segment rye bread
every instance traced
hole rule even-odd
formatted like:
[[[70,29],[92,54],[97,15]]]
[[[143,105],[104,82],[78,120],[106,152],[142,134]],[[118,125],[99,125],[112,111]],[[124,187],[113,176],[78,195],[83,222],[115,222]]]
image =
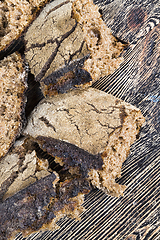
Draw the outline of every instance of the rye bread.
[[[73,174],[79,172],[82,176],[84,174],[86,179],[90,179],[91,183],[95,186],[116,196],[122,195],[126,186],[122,186],[115,182],[115,178],[120,177],[122,164],[128,156],[131,144],[135,141],[139,131],[144,121],[144,118],[139,109],[109,94],[95,89],[90,88],[86,90],[78,90],[70,91],[69,93],[61,94],[51,98],[47,98],[41,101],[31,114],[28,124],[24,132],[25,135],[33,137],[35,141],[37,141],[41,148],[49,154],[55,157],[55,161],[63,166]],[[77,147],[96,157],[101,156],[96,160],[102,162],[98,168],[90,165],[84,167],[84,162],[81,157],[82,152],[78,154],[79,149],[75,149]],[[78,162],[72,156],[79,156],[81,160]],[[72,143],[72,147],[66,145]],[[68,148],[74,149],[74,154],[70,149]],[[63,140],[64,146],[61,144]],[[87,172],[84,171],[87,167]],[[90,159],[86,157],[87,161]],[[60,149],[61,156],[59,153]]]

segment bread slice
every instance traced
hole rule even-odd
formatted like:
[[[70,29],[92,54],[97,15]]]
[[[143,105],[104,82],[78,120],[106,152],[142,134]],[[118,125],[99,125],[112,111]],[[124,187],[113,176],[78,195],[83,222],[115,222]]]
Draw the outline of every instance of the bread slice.
[[[0,52],[11,44],[13,40],[18,39],[18,38],[24,30],[31,22],[34,18],[37,11],[45,4],[46,0],[18,0],[5,0],[0,2]]]
[[[23,65],[23,61],[20,54],[14,53],[0,61],[0,80],[1,78],[0,85],[0,159],[7,153],[10,147],[13,143],[15,139],[19,134],[21,130],[22,126],[22,118],[26,99],[25,98],[25,92],[27,88],[26,79],[26,73],[25,69]]]
[[[84,162],[81,157],[82,153],[78,154],[79,150],[75,150],[75,146],[95,156],[95,159],[100,153],[100,158],[96,158],[98,162],[103,160],[102,166],[101,163],[98,168],[88,165],[87,174],[84,176],[91,181],[93,185],[116,196],[122,195],[126,186],[122,186],[115,182],[115,178],[121,176],[121,167],[126,158],[129,153],[130,147],[136,139],[136,137],[144,120],[144,118],[139,109],[113,96],[101,91],[90,88],[86,90],[75,90],[68,93],[59,95],[51,98],[47,98],[41,101],[31,115],[27,126],[23,134],[33,137],[39,144],[42,149],[55,157],[55,161],[59,163],[69,170],[71,174],[77,173],[77,167],[83,168]],[[56,139],[65,142],[74,146],[74,153],[69,151],[62,151],[65,149],[70,148],[70,146],[62,147],[60,149],[62,155],[58,155],[56,148],[59,149],[59,143],[54,143]],[[78,163],[73,156],[77,153],[77,154],[81,160]],[[87,157],[85,161],[89,161]],[[68,162],[68,158],[71,160]]]

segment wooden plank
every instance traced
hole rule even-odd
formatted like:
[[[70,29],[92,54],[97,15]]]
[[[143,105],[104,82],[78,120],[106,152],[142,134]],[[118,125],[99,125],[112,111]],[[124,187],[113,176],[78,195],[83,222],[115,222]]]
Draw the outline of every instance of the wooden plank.
[[[138,43],[138,41],[148,34],[149,30],[150,31],[156,26],[160,23],[160,14],[159,16],[160,8],[160,4],[159,0],[151,1],[153,0],[148,0],[144,1],[140,0],[104,0],[105,1],[99,0],[94,0],[94,3],[98,5],[100,8],[103,15],[103,18],[106,23],[107,26],[110,27],[114,35],[123,40],[130,43],[130,44],[134,44]]]

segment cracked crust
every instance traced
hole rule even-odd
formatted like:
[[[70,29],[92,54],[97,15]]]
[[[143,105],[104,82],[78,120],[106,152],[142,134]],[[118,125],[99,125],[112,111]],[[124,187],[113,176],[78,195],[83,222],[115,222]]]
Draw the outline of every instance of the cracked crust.
[[[139,110],[121,100],[118,99],[111,95],[96,89],[90,88],[86,90],[76,90],[50,98],[43,99],[31,114],[29,121],[24,133],[30,135],[35,138],[38,136],[42,136],[51,137],[65,141],[69,142],[93,154],[97,154],[102,152],[107,144],[109,136],[115,129],[122,127],[123,119],[125,118],[124,109],[125,109],[126,114],[130,114],[135,108],[139,113]]]
[[[70,1],[60,0],[52,2],[46,6],[40,15],[29,28],[25,36],[26,46],[25,56],[29,63],[31,71],[35,76],[36,81],[40,81],[44,95],[53,95],[58,92],[65,92],[66,88],[75,88],[73,73],[71,74],[72,69],[67,73],[65,68],[73,63],[77,63],[81,59],[86,58],[82,67],[85,70],[91,75],[90,83],[98,79],[99,77],[110,74],[116,69],[123,60],[119,55],[125,47],[113,37],[110,31],[104,23],[98,10],[98,6],[94,5],[92,1],[89,1],[86,5],[85,1],[74,1],[72,4]],[[56,78],[54,72],[59,70],[64,73]],[[79,78],[80,83],[76,84],[81,86],[84,84],[80,76]],[[70,81],[66,80],[66,74],[69,75]],[[63,81],[62,87],[61,85],[61,81]]]
[[[36,154],[35,150],[28,150],[24,148],[23,143],[24,145],[24,140],[20,141],[17,141],[15,145],[13,147],[11,152],[7,154],[7,156],[3,158],[1,162],[0,163],[0,200],[4,200],[9,197],[13,195],[17,192],[21,190],[40,179],[50,174],[48,170],[48,161],[44,159],[39,159]]]
[[[50,3],[45,7],[41,13],[32,24],[27,31],[25,35],[26,47],[25,55],[30,67],[32,74],[34,74],[37,81],[39,81],[45,77],[46,77],[59,68],[69,64],[72,61],[76,59],[82,58],[89,53],[85,44],[81,28],[81,26],[77,24],[75,20],[71,17],[72,5],[70,1],[61,0],[57,0]],[[41,59],[41,61],[38,60]]]
[[[0,118],[0,159],[6,154],[13,143],[15,139],[19,134],[21,130],[22,126],[23,117],[23,113],[26,100],[24,95],[27,88],[26,79],[26,72],[23,65],[23,61],[19,53],[14,53],[0,61]]]
[[[75,153],[65,150],[65,146],[61,146],[61,156],[58,152],[58,149],[54,150],[54,146],[58,147],[58,142],[54,143],[55,139],[66,142],[66,145],[71,144],[86,151],[90,154],[94,155],[101,154],[101,158],[97,159],[99,162],[102,157],[103,161],[102,169],[96,169],[94,165],[93,169],[89,164],[87,167],[89,178],[93,185],[110,193],[117,196],[123,193],[125,186],[121,186],[115,182],[115,177],[120,177],[121,167],[129,152],[130,146],[135,140],[140,128],[144,121],[144,118],[139,109],[113,96],[98,90],[90,88],[86,90],[75,90],[65,94],[56,96],[52,98],[47,98],[41,101],[31,115],[26,129],[24,130],[24,134],[32,136],[37,142],[42,140],[40,147],[55,157],[55,161],[59,162],[63,166],[70,168],[71,173],[77,173],[79,170],[78,161],[71,157],[76,155],[76,149]],[[89,161],[88,156],[85,161]],[[79,157],[83,155],[81,152]]]

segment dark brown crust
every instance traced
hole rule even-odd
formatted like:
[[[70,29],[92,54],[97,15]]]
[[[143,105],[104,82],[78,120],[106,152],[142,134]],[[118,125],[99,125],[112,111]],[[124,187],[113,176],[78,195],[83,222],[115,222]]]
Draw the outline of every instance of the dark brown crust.
[[[81,178],[75,178],[67,179],[63,182],[59,183],[55,188],[53,185],[54,181],[56,181],[56,175],[53,173],[48,176],[40,180],[24,189],[13,196],[4,201],[4,203],[0,204],[0,240],[6,240],[12,236],[12,232],[30,233],[42,229],[43,225],[47,226],[58,214],[61,210],[65,212],[65,207],[69,212],[73,212],[77,207],[77,203],[74,198],[80,194],[84,194],[88,193],[91,189],[90,185],[88,181]]]
[[[103,160],[100,154],[95,155],[91,154],[84,150],[72,144],[63,141],[48,137],[38,136],[36,139],[36,141],[42,149],[43,151],[47,151],[47,153],[54,157],[56,157],[60,158],[63,163],[63,169],[68,170],[71,168],[75,168],[76,170],[76,174],[80,174],[83,178],[87,178],[88,177],[88,173],[91,169],[102,170]]]
[[[52,174],[48,176],[31,185],[13,196],[0,205],[0,223],[1,221],[0,230],[0,240],[4,240],[11,236],[13,231],[24,231],[30,229],[34,230],[38,230],[45,223],[51,219],[55,217],[53,213],[48,210],[48,206],[51,198],[56,196],[56,192],[54,186],[53,188],[53,183],[56,178],[56,174]]]
[[[77,178],[73,176],[71,179],[68,179],[63,182],[60,182],[59,193],[58,195],[59,197],[60,202],[63,203],[63,204],[68,202],[71,201],[71,198],[78,196],[79,193],[85,194],[89,193],[89,192],[91,189],[89,181],[86,180],[82,178]],[[67,192],[66,190],[67,188]]]
[[[92,79],[89,73],[83,69],[77,69],[74,71],[70,71],[66,73],[61,77],[58,79],[54,79],[47,77],[47,79],[46,80],[50,83],[45,85],[41,84],[44,96],[48,96],[50,97],[54,95],[56,95],[60,93],[65,93],[69,91],[71,89],[75,89],[75,88],[83,86],[84,88],[84,85],[89,85],[92,81]]]
[[[87,56],[79,60],[73,62],[73,63],[66,66],[54,72],[45,78],[40,81],[42,91],[44,96],[48,96],[50,97],[56,95],[60,93],[65,93],[72,89],[89,86],[91,85],[92,81],[91,75],[87,71],[82,68],[84,64],[84,62],[89,56],[88,54]]]

